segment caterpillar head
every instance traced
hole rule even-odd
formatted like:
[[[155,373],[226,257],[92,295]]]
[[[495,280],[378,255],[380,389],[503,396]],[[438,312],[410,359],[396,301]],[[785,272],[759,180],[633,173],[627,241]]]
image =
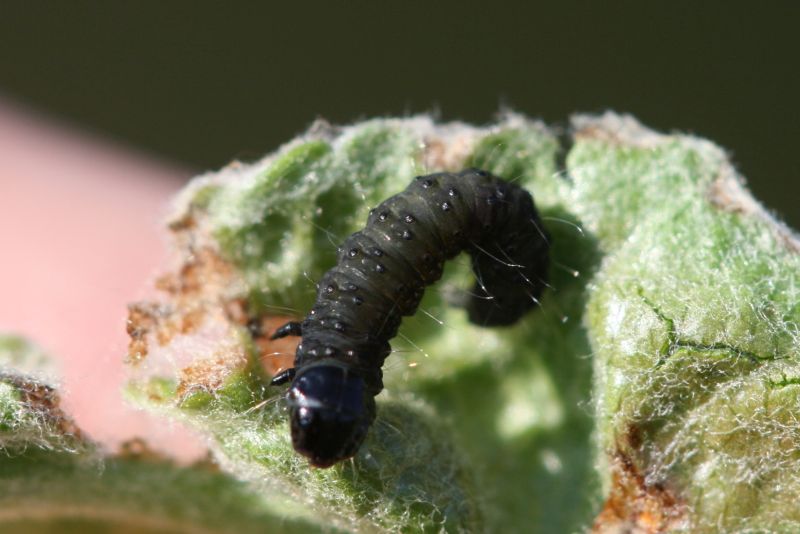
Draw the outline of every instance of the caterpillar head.
[[[364,379],[355,371],[348,369],[336,362],[308,366],[298,373],[287,393],[290,414],[292,439],[295,450],[307,457],[313,466],[323,468],[354,455],[360,446],[375,415],[374,397],[366,392]]]

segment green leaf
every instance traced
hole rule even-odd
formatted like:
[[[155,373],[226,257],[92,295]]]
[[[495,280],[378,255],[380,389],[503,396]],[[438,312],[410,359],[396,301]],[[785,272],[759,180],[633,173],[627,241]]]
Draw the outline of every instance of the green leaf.
[[[574,182],[575,206],[588,230],[597,236],[605,258],[590,287],[586,319],[595,352],[594,368],[599,460],[605,464],[606,484],[612,484],[609,471],[627,470],[644,477],[641,490],[659,497],[674,517],[664,522],[702,532],[737,531],[794,531],[800,527],[800,514],[794,504],[800,496],[800,427],[797,423],[800,390],[793,382],[800,373],[798,365],[800,307],[798,238],[774,220],[750,197],[722,151],[711,143],[687,136],[660,136],[627,119],[609,116],[598,119],[584,119],[568,162]]]
[[[162,300],[132,306],[129,398],[157,414],[182,421],[205,436],[222,471],[210,483],[167,483],[156,474],[197,481],[198,471],[131,464],[142,480],[125,470],[131,460],[104,457],[82,435],[63,433],[65,419],[29,406],[31,382],[11,372],[0,384],[0,435],[7,450],[23,451],[9,460],[20,488],[26,472],[52,474],[41,486],[78,500],[65,489],[79,480],[59,463],[112,488],[82,500],[89,508],[122,491],[119,481],[127,476],[133,489],[150,485],[152,502],[140,496],[117,499],[170,521],[201,519],[208,530],[236,527],[339,529],[345,531],[464,531],[560,533],[578,531],[755,531],[788,532],[800,530],[800,432],[797,425],[800,339],[800,241],[751,198],[723,152],[712,143],[689,136],[657,134],[625,116],[575,117],[570,145],[562,148],[554,134],[540,123],[513,114],[486,128],[434,123],[426,117],[373,120],[338,129],[322,123],[258,163],[234,166],[196,179],[180,194],[171,223],[177,267],[160,282]],[[384,368],[386,389],[378,398],[378,418],[356,457],[324,471],[312,468],[291,447],[281,388],[268,386],[270,374],[291,363],[293,346],[285,340],[268,342],[268,334],[285,319],[303,317],[315,299],[315,282],[334,264],[338,244],[363,225],[370,208],[406,187],[415,174],[479,166],[531,190],[552,240],[550,285],[539,308],[511,327],[487,329],[470,324],[454,300],[471,286],[469,261],[452,260],[438,285],[428,290],[417,314],[405,320]],[[210,512],[214,498],[225,504]]]
[[[425,119],[368,121],[322,137],[300,139],[255,165],[204,178],[186,191],[174,220],[192,218],[193,224],[177,229],[177,243],[208,243],[215,259],[199,263],[187,248],[183,259],[209,279],[223,274],[226,282],[203,294],[203,318],[196,330],[173,341],[191,349],[173,396],[149,391],[162,378],[146,369],[173,349],[158,347],[155,338],[129,392],[144,405],[180,419],[209,434],[216,454],[227,470],[269,492],[286,495],[328,522],[353,530],[519,530],[535,522],[544,533],[576,530],[591,520],[597,489],[590,439],[592,420],[586,406],[591,386],[588,342],[582,322],[585,282],[599,259],[593,240],[582,233],[569,209],[570,184],[556,171],[557,142],[543,125],[512,115],[490,132],[460,125],[440,127]],[[483,329],[467,322],[464,311],[449,304],[448,294],[468,288],[471,275],[467,261],[452,261],[438,287],[444,291],[428,290],[418,315],[406,320],[385,369],[387,392],[379,396],[379,418],[355,460],[324,471],[312,469],[291,447],[280,388],[268,388],[256,360],[276,349],[255,346],[244,325],[271,315],[304,315],[316,295],[313,282],[334,264],[337,244],[364,224],[368,210],[388,196],[404,189],[414,176],[427,170],[458,169],[470,165],[481,166],[523,184],[535,192],[542,215],[553,219],[554,256],[571,268],[553,269],[553,290],[545,297],[542,308],[510,329]],[[250,403],[234,406],[225,402],[222,385],[233,376],[248,377]],[[162,322],[163,332],[190,312],[184,301],[197,296],[193,294],[170,299],[169,319]],[[192,195],[206,192],[212,183],[217,187],[214,198],[199,208]],[[233,318],[223,311],[239,305],[245,317]]]
[[[88,439],[62,410],[57,391],[31,375],[16,372],[9,364],[32,369],[45,361],[43,353],[32,344],[17,336],[0,336],[0,495],[0,530],[5,533],[68,532],[241,532],[307,532],[315,526],[302,518],[303,514],[253,491],[244,484],[208,465],[182,467],[148,452],[139,442],[119,454],[108,454]]]

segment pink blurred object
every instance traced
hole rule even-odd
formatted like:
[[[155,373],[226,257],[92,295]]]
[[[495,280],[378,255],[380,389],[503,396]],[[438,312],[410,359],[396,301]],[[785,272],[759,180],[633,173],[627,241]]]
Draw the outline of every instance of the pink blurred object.
[[[205,451],[198,438],[181,428],[152,417],[125,404],[121,396],[127,340],[125,325],[128,302],[145,298],[167,253],[160,226],[170,198],[191,175],[190,171],[170,165],[38,118],[0,100],[0,317],[0,332],[20,333],[39,344],[57,360],[63,381],[60,385],[66,409],[91,436],[113,450],[124,440],[142,436],[153,447],[188,461]]]

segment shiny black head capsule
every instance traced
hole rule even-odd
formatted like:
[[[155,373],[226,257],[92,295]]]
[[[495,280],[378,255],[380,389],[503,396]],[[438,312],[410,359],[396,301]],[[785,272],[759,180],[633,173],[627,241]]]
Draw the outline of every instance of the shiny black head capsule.
[[[292,440],[295,450],[307,457],[312,465],[323,468],[354,455],[360,446],[375,415],[374,397],[365,393],[364,379],[355,372],[335,364],[320,364],[305,368],[297,374],[287,394],[290,411]]]

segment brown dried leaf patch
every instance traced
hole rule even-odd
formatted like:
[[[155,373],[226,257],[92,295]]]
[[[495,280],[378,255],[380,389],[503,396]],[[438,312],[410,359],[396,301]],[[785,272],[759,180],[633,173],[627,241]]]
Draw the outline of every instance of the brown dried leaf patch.
[[[21,401],[28,409],[57,431],[60,435],[84,442],[87,438],[71,417],[61,408],[61,400],[56,389],[36,380],[13,375],[1,375],[2,381],[13,385],[19,393]]]
[[[601,513],[596,517],[591,531],[596,534],[653,534],[685,529],[687,524],[687,508],[671,490],[660,484],[648,484],[644,475],[633,462],[630,457],[621,451],[617,451],[611,460],[612,486]]]
[[[233,372],[245,368],[247,364],[247,357],[243,349],[238,351],[229,351],[210,358],[202,359],[189,366],[181,368],[177,390],[178,395],[182,398],[191,392],[200,391],[214,392],[223,386],[224,382]]]
[[[591,115],[576,115],[571,118],[574,139],[577,141],[594,140],[617,146],[627,146],[639,148],[655,148],[664,142],[667,137],[644,126],[631,115],[624,114],[620,115],[612,112],[607,112],[599,116]]]
[[[471,154],[474,148],[477,136],[475,135],[464,134],[450,138],[444,138],[432,136],[425,138],[421,157],[423,168],[430,169],[436,169],[457,171],[462,169],[465,161]]]
[[[707,192],[707,197],[712,204],[719,209],[728,212],[756,218],[768,223],[780,243],[792,252],[800,252],[800,237],[789,227],[772,216],[751,194],[746,188],[742,180],[736,173],[732,166],[724,165],[720,170],[719,175],[710,185]]]
[[[231,264],[223,259],[211,248],[206,247],[188,254],[176,272],[166,274],[157,280],[156,287],[167,295],[167,303],[145,302],[130,305],[127,329],[130,339],[128,354],[128,363],[135,364],[141,363],[151,351],[150,343],[154,341],[160,346],[164,346],[171,342],[177,335],[186,335],[197,331],[212,311],[216,316],[221,306],[225,307],[225,289],[231,286],[235,280],[235,269]]]

